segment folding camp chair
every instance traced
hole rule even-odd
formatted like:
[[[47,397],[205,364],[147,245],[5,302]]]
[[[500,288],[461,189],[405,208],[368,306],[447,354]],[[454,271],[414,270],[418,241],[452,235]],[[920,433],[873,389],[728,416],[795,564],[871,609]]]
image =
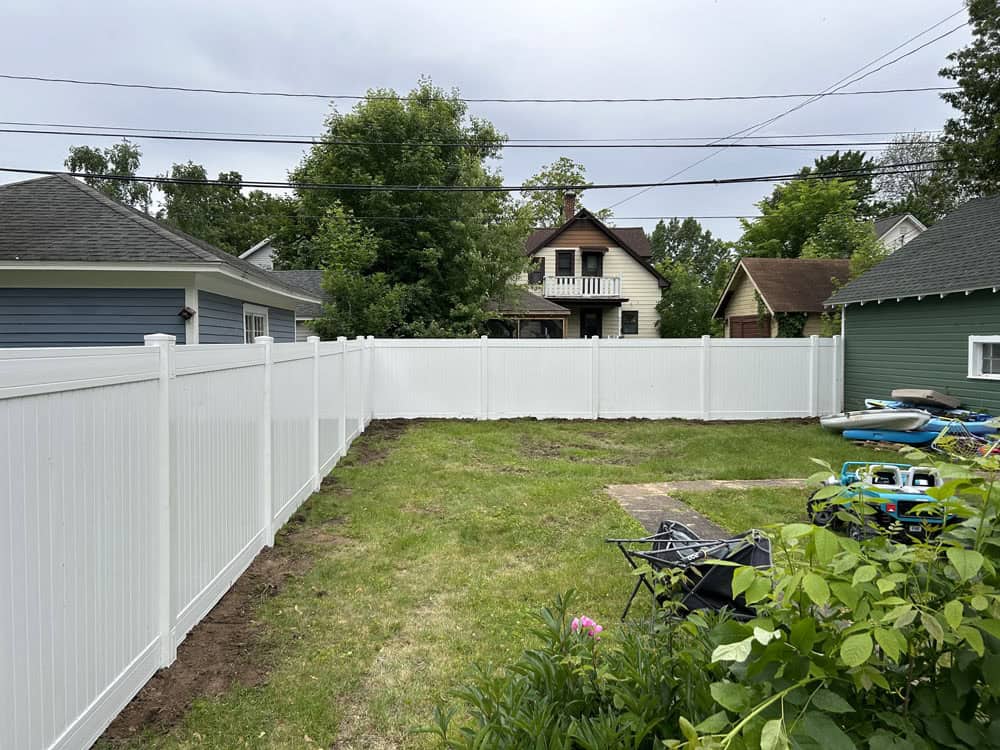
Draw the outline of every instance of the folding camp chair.
[[[771,566],[771,541],[760,531],[753,529],[729,539],[701,539],[688,527],[677,521],[666,520],[661,523],[656,534],[638,539],[609,539],[605,541],[617,545],[633,570],[638,570],[641,564],[647,563],[655,573],[670,568],[684,571],[681,588],[680,612],[709,609],[714,610],[727,609],[737,619],[751,619],[756,616],[756,611],[746,603],[743,596],[732,598],[732,577],[736,568],[732,565],[718,565],[718,561],[765,569]],[[644,586],[656,597],[656,592],[646,573],[642,572],[638,576],[622,616],[624,621],[640,587]],[[662,604],[665,596],[661,594],[656,603]]]

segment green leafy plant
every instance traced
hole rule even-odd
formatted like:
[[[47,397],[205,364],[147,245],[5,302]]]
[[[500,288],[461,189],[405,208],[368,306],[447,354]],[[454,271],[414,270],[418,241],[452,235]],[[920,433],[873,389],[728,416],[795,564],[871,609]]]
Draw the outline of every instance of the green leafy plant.
[[[683,616],[669,600],[649,627],[626,626],[599,642],[573,635],[565,598],[543,613],[542,648],[526,652],[516,664],[502,671],[479,671],[470,684],[457,692],[460,706],[439,714],[435,731],[446,747],[548,748],[651,747],[783,750],[787,748],[849,749],[1000,748],[1000,584],[996,564],[1000,552],[995,485],[1000,459],[980,457],[937,465],[945,484],[928,490],[934,509],[967,519],[923,540],[905,544],[881,534],[859,539],[839,535],[827,528],[798,523],[773,528],[774,565],[768,571],[742,566],[733,573],[732,593],[755,607],[758,615],[747,623],[700,612]],[[832,486],[822,489],[817,500],[843,505],[855,490]],[[658,593],[669,595],[678,582],[676,571],[658,582]],[[854,502],[850,522],[864,523],[864,504]],[[935,463],[934,457],[916,452],[908,458],[923,465]],[[824,467],[813,479],[827,478],[834,470]]]

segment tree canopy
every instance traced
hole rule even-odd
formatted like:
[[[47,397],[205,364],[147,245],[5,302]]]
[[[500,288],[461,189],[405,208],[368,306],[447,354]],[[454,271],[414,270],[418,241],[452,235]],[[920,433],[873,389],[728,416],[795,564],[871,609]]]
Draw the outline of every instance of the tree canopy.
[[[376,241],[366,272],[383,274],[384,283],[399,293],[396,319],[385,331],[396,335],[460,335],[474,332],[482,319],[485,300],[503,291],[513,277],[524,267],[523,242],[531,224],[527,211],[519,210],[508,194],[496,192],[374,191],[354,190],[298,191],[295,215],[276,239],[279,263],[289,268],[314,268],[325,262],[326,248],[321,222],[335,202],[369,228]],[[486,120],[470,116],[457,91],[446,92],[425,78],[408,95],[399,97],[392,90],[374,90],[349,113],[335,111],[328,117],[324,141],[313,146],[292,174],[292,182],[466,186],[501,184],[501,176],[488,162],[499,157],[505,137]],[[361,141],[365,145],[343,145],[342,141]]]
[[[973,36],[971,44],[949,55],[948,59],[952,64],[942,69],[940,75],[955,81],[959,88],[942,94],[942,98],[958,110],[959,116],[948,120],[944,125],[943,156],[953,161],[959,183],[974,195],[990,194],[1000,191],[1000,61],[1000,7],[995,0],[967,0]]]
[[[587,179],[585,166],[567,157],[559,157],[556,161],[544,166],[534,175],[523,182],[521,194],[523,203],[530,215],[533,225],[537,227],[554,227],[563,224],[563,193],[559,191],[532,190],[531,188],[543,185],[592,185]],[[610,209],[601,209],[594,214],[603,221],[611,218],[612,213]],[[583,190],[577,190],[577,203],[578,209],[582,204]]]
[[[961,202],[963,193],[944,164],[924,171],[912,170],[902,173],[878,175],[875,184],[882,201],[885,215],[910,213],[928,227]],[[925,134],[916,133],[898,136],[886,149],[879,162],[884,167],[893,164],[938,160],[942,158],[941,149],[934,139]]]
[[[152,187],[149,183],[113,179],[92,175],[117,175],[135,176],[141,162],[141,149],[126,139],[122,141],[109,147],[95,147],[84,145],[71,147],[64,163],[69,172],[89,174],[93,176],[84,177],[84,181],[117,201],[148,213],[152,200]]]
[[[662,219],[658,222],[650,236],[650,243],[652,247],[652,260],[656,265],[665,262],[682,265],[690,270],[702,284],[713,285],[719,265],[733,254],[732,244],[715,237],[694,218],[688,217],[682,220],[673,217],[667,224]]]

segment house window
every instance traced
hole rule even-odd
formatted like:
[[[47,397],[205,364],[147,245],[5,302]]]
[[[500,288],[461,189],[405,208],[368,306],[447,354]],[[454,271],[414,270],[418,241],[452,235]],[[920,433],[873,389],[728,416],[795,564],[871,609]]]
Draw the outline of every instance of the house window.
[[[542,284],[545,276],[545,257],[536,257],[531,259],[531,263],[528,275],[528,284]]]
[[[245,343],[253,343],[256,337],[268,335],[268,308],[248,304],[244,304],[243,308],[244,324],[244,335]]]
[[[1000,380],[1000,336],[969,336],[968,363],[968,378],[974,378]]]
[[[558,338],[563,338],[563,321],[551,319],[522,319],[518,321],[519,325],[518,338],[547,338],[551,339]]]
[[[575,276],[575,251],[571,250],[558,250],[556,253],[556,274],[559,276]]]
[[[582,253],[582,276],[599,277],[603,275],[603,254],[597,253]]]
[[[623,310],[621,314],[621,335],[638,335],[638,311],[625,311]]]

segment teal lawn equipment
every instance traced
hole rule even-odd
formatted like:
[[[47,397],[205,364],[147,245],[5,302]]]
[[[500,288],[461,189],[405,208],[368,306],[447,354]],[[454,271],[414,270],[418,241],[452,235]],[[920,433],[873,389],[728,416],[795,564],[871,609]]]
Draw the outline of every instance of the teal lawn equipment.
[[[937,469],[896,463],[845,462],[839,476],[832,476],[807,501],[807,511],[813,524],[844,530],[853,538],[860,539],[875,535],[880,527],[892,535],[904,539],[911,537],[923,538],[960,519],[947,513],[938,500],[926,494],[928,489],[939,487],[944,483]],[[842,488],[840,494],[830,497],[827,488],[833,486]],[[853,507],[858,503],[863,503],[864,509]],[[934,505],[941,505],[938,511]]]

